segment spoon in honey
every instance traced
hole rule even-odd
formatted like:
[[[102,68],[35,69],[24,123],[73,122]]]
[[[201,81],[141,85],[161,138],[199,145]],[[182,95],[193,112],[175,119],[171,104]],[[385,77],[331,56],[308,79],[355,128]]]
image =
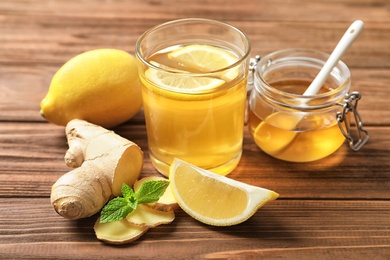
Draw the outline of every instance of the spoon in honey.
[[[287,114],[282,112],[277,112],[270,115],[255,128],[254,135],[256,144],[264,151],[271,155],[276,154],[284,149],[293,141],[297,134],[298,133],[293,131],[302,119],[301,116]],[[320,90],[327,78],[342,56],[362,31],[364,27],[364,22],[359,20],[352,23],[338,43],[320,71],[310,85],[303,94],[303,96],[315,96]],[[282,126],[280,129],[271,125]],[[267,134],[272,132],[272,135]],[[281,133],[277,134],[279,130]],[[260,138],[266,136],[266,138]]]

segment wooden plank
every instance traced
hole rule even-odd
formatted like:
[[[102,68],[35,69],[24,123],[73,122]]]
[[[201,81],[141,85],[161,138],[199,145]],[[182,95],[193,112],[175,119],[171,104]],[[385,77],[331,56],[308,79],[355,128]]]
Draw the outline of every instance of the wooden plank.
[[[110,17],[80,17],[76,16],[71,19],[65,19],[60,15],[44,15],[38,16],[27,13],[22,16],[13,14],[4,16],[0,29],[0,64],[34,65],[47,64],[61,65],[72,57],[84,51],[99,48],[119,48],[135,54],[135,42],[144,31],[164,21],[151,22],[148,20],[142,23],[137,19],[117,19]],[[334,21],[331,25],[326,22],[311,23],[294,20],[288,22],[282,21],[264,21],[252,20],[234,21],[228,20],[232,25],[236,26],[247,34],[252,44],[253,56],[257,54],[264,55],[273,51],[288,48],[305,48],[314,49],[330,53],[352,21]],[[351,67],[390,67],[390,51],[387,47],[390,42],[390,23],[367,21],[365,30],[350,50],[345,55],[343,59]]]
[[[390,255],[390,226],[390,201],[347,200],[343,201],[335,200],[277,200],[260,209],[251,219],[239,225],[230,227],[216,227],[208,226],[196,221],[180,210],[176,210],[176,218],[172,224],[164,225],[151,229],[136,242],[125,246],[105,246],[96,239],[92,228],[96,217],[75,221],[65,220],[55,213],[47,199],[41,198],[8,198],[0,200],[0,254],[2,259],[28,258],[32,259],[105,259],[109,258],[122,259],[146,258],[171,259],[177,257],[198,258],[202,256],[265,256],[272,258],[283,256],[304,259],[327,259],[334,254],[338,258],[361,259],[362,253],[366,256],[376,256],[376,259],[387,259]]]
[[[205,1],[145,1],[95,1],[71,2],[64,0],[53,2],[49,1],[26,1],[19,0],[10,2],[2,1],[0,5],[1,22],[0,27],[0,63],[13,64],[54,64],[58,66],[77,54],[90,49],[108,47],[124,49],[133,53],[136,40],[146,30],[160,23],[178,18],[197,17],[209,18],[229,22],[246,32],[252,43],[254,53],[262,55],[280,49],[295,47],[316,49],[327,52],[331,51],[349,24],[357,18],[366,21],[366,29],[351,51],[347,53],[345,59],[351,67],[357,66],[390,67],[390,51],[388,47],[390,40],[390,17],[388,13],[390,3],[386,0],[379,0],[372,4],[364,0],[324,1],[315,1],[305,0],[300,2],[279,0],[247,1],[233,0],[226,4],[225,0]]]
[[[50,0],[42,1],[28,1],[28,6],[24,0],[15,0],[7,2],[0,3],[0,11],[4,14],[23,14],[25,13],[42,16],[47,15],[69,17],[77,17],[81,16],[105,18],[125,18],[132,17],[147,20],[173,19],[189,17],[208,17],[220,20],[263,20],[267,21],[272,20],[289,21],[293,20],[310,22],[335,21],[343,21],[355,19],[357,14],[362,19],[374,21],[390,21],[388,14],[389,3],[385,0],[378,0],[374,3],[363,0],[344,0],[340,1],[334,0],[302,0],[298,2],[294,1],[274,0],[251,1],[233,0],[215,0],[185,1],[181,0],[165,1],[158,0],[152,1],[135,0],[129,1],[82,1],[70,2],[66,0],[57,0],[54,5]]]
[[[0,101],[0,121],[39,121],[43,122],[44,120],[40,115],[40,103],[47,91],[50,84],[51,79],[58,68],[54,67],[44,66],[39,65],[35,66],[16,66],[0,65]]]
[[[40,116],[40,103],[48,91],[51,79],[55,72],[61,66],[49,66],[45,65],[29,66],[18,66],[9,65],[5,66],[0,66],[0,91],[1,95],[0,114],[0,121],[12,121],[45,122],[45,119]],[[386,87],[390,85],[390,69],[371,69],[351,68],[352,80],[351,91],[359,91],[362,95],[362,99],[359,103],[359,110],[365,125],[390,125],[390,103],[386,100],[390,95],[390,88]],[[143,123],[142,111],[132,121]]]
[[[364,148],[358,152],[353,152],[346,144],[332,155],[320,161],[309,163],[294,163],[284,162],[270,157],[261,152],[252,140],[246,128],[245,130],[243,157],[239,165],[229,177],[251,184],[275,190],[280,193],[282,198],[316,198],[333,199],[337,198],[360,199],[390,199],[390,146],[389,127],[369,127],[371,138]],[[0,197],[22,197],[26,196],[49,197],[51,186],[58,177],[70,170],[65,165],[63,158],[67,149],[66,140],[63,127],[45,123],[1,123],[0,134]],[[137,143],[145,153],[145,161],[142,176],[158,175],[151,163],[149,158],[146,139],[146,132],[144,124],[133,124],[129,123],[113,129],[120,135]]]
[[[306,260],[314,259],[318,260],[337,259],[351,259],[351,257],[356,257],[356,259],[368,257],[374,257],[374,259],[381,259],[385,260],[389,258],[389,246],[385,245],[381,245],[379,246],[366,247],[356,246],[347,246],[329,247],[325,246],[317,247],[307,247],[297,248],[265,249],[245,250],[241,250],[226,252],[216,252],[207,254],[203,257],[213,259],[231,259],[235,258],[244,259],[248,258],[249,259],[295,259]]]

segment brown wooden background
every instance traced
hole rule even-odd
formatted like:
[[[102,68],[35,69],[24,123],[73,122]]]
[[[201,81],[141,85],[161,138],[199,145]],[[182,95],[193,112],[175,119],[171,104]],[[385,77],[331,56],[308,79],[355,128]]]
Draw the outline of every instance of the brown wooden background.
[[[0,259],[138,259],[213,258],[298,259],[390,259],[390,70],[390,2],[386,0],[218,0],[211,1],[158,0],[0,0]],[[178,209],[174,223],[152,229],[134,243],[124,246],[108,246],[96,240],[92,227],[96,217],[78,221],[64,220],[54,212],[49,200],[51,186],[59,176],[68,171],[63,159],[67,146],[63,127],[48,124],[39,114],[39,104],[46,92],[52,76],[67,60],[83,51],[106,47],[123,49],[133,53],[136,40],[146,29],[169,20],[190,17],[204,17],[228,22],[244,31],[252,42],[252,53],[263,55],[276,50],[297,47],[331,52],[346,29],[355,19],[362,19],[366,24],[364,32],[342,59],[352,70],[352,89],[364,94],[359,108],[366,127],[370,132],[371,137],[367,145],[359,152],[352,152],[346,144],[330,157],[313,163],[297,164],[282,162],[264,155],[245,132],[243,157],[239,166],[229,177],[280,192],[280,198],[264,207],[245,223],[227,228],[210,227],[197,222]],[[157,174],[149,161],[143,115],[141,113],[127,123],[114,129],[117,133],[138,143],[147,155],[142,175]]]

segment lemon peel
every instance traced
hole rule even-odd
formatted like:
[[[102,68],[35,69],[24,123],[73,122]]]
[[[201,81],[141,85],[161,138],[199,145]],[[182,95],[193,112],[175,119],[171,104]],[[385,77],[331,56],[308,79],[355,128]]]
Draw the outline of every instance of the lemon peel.
[[[82,119],[106,128],[111,128],[128,120],[141,110],[142,104],[141,87],[135,58],[130,54],[122,50],[114,49],[96,49],[79,54],[68,61],[56,72],[52,79],[48,92],[40,104],[41,108],[40,113],[46,120],[52,123],[64,126],[73,119]]]

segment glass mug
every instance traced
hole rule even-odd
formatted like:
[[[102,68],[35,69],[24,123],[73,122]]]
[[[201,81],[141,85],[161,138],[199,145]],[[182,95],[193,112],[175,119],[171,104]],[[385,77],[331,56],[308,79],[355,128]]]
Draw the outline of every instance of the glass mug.
[[[183,19],[169,22],[159,25],[147,31],[141,35],[136,44],[136,53],[142,87],[143,102],[147,133],[149,152],[153,164],[160,173],[168,176],[170,165],[175,157],[222,175],[230,173],[237,165],[241,159],[246,96],[246,91],[249,63],[250,43],[245,34],[234,27],[222,22],[204,19]]]
[[[318,93],[314,96],[303,96],[305,91],[324,65],[329,55],[318,51],[303,49],[288,49],[272,53],[260,59],[254,67],[254,86],[251,93],[249,102],[248,123],[250,133],[258,147],[271,156],[282,160],[296,162],[307,162],[321,159],[335,152],[344,142],[346,137],[350,140],[351,149],[357,150],[368,140],[368,134],[363,128],[354,103],[360,98],[358,91],[348,95],[351,83],[350,70],[341,60],[335,67]],[[352,111],[358,126],[359,141],[355,145],[349,132],[349,118],[348,111]],[[367,136],[363,139],[362,134]]]

